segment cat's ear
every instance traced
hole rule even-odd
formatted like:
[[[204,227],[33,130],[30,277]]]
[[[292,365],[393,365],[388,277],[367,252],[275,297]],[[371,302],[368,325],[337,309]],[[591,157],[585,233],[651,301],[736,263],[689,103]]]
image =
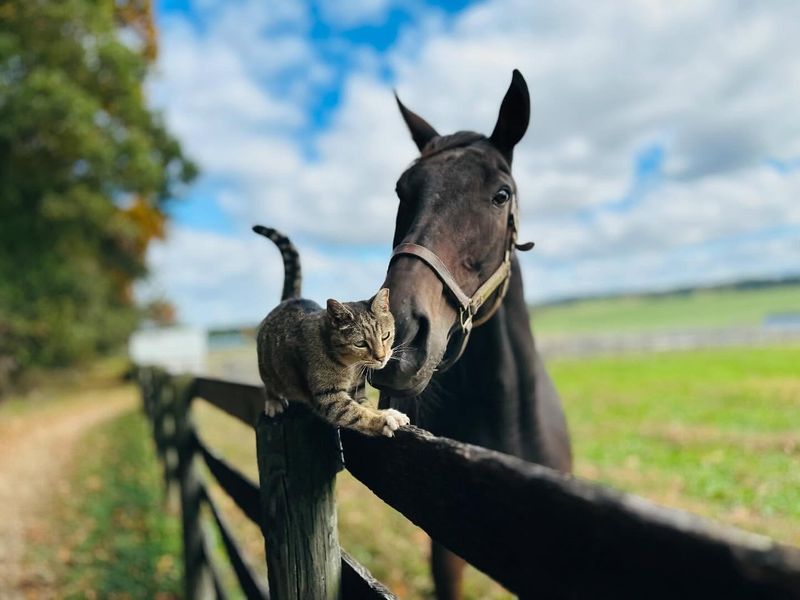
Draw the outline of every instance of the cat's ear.
[[[371,305],[371,311],[376,315],[388,313],[389,311],[389,288],[381,288],[374,298]]]
[[[327,299],[327,314],[332,324],[336,326],[342,326],[351,322],[354,318],[353,313],[342,303],[334,299]]]

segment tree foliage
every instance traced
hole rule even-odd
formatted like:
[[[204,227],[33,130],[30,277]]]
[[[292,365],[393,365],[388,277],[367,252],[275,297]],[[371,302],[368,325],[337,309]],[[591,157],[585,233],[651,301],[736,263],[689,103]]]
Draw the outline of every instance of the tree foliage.
[[[5,0],[0,3],[0,381],[3,368],[20,370],[32,365],[60,366],[118,345],[137,322],[131,292],[133,281],[145,274],[144,254],[150,240],[163,234],[164,206],[195,173],[194,165],[184,157],[177,141],[167,132],[159,116],[148,107],[142,86],[156,49],[149,0]]]

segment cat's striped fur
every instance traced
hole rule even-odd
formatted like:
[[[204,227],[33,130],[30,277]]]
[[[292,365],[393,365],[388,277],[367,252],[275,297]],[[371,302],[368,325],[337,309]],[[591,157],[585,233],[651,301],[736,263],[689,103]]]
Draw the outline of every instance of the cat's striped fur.
[[[394,321],[389,309],[389,289],[383,288],[369,301],[343,303],[330,299],[325,310],[312,301],[301,298],[301,270],[297,250],[288,238],[273,229],[256,225],[254,231],[272,240],[281,251],[285,272],[282,301],[260,324],[257,340],[259,369],[266,393],[265,411],[270,417],[282,411],[289,401],[305,402],[320,416],[334,425],[351,428],[366,434],[392,436],[395,430],[409,422],[407,415],[393,409],[377,410],[365,404],[364,375],[368,369],[381,369],[391,357],[394,337]]]

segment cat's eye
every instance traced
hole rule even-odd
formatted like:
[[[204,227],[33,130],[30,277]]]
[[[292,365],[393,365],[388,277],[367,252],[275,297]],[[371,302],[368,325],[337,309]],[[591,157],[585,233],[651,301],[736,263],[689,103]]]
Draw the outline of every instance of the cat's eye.
[[[384,341],[389,339],[390,335],[390,332],[386,332],[382,337],[383,342]]]
[[[367,343],[366,340],[361,340],[353,343],[354,346],[360,348],[365,348],[367,347]]]

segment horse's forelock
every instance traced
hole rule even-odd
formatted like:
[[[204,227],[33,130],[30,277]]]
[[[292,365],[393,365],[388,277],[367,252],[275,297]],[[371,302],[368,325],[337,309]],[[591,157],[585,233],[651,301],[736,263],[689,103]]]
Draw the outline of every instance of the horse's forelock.
[[[488,141],[488,138],[484,135],[468,131],[461,131],[450,135],[434,137],[423,149],[420,158],[426,158],[444,151],[468,146],[480,141]]]

